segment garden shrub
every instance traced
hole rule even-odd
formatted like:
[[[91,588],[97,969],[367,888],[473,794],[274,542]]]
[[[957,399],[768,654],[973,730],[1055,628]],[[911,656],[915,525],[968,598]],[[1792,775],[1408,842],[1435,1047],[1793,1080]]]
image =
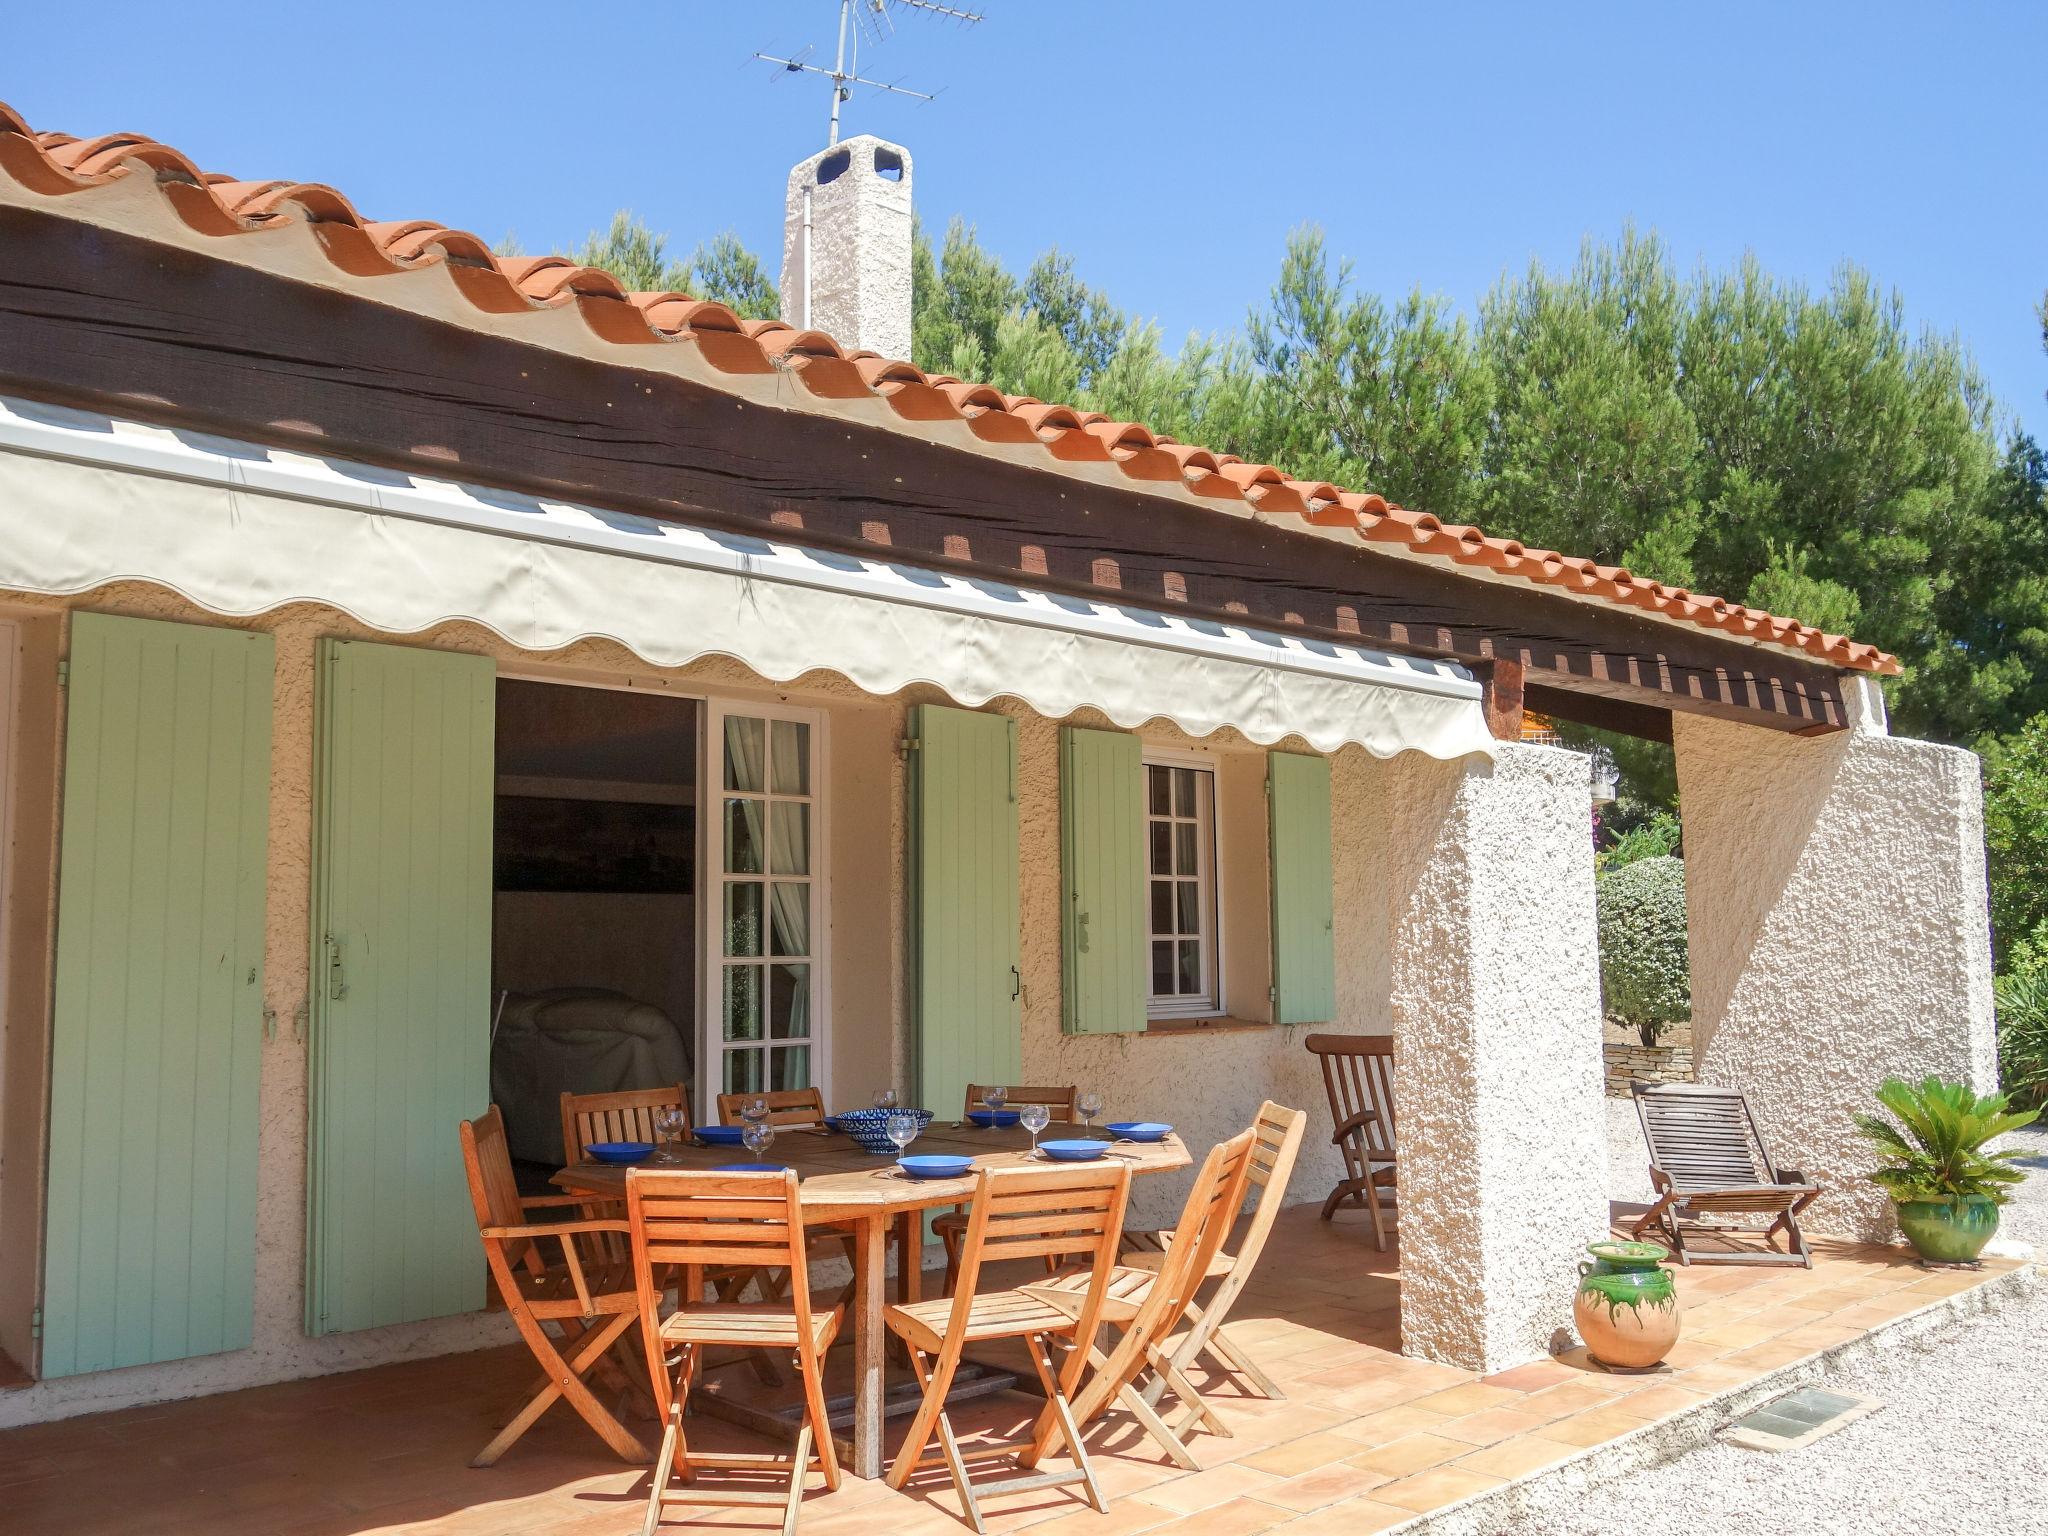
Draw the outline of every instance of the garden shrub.
[[[1997,1030],[2000,1084],[2017,1108],[2048,1108],[2048,963],[2023,950],[2013,971],[1996,979]]]
[[[1691,1015],[1683,860],[1662,854],[1637,860],[1599,878],[1597,898],[1599,947],[1605,1007],[1609,1016],[1636,1030],[1646,1046],[1654,1046],[1666,1027]]]

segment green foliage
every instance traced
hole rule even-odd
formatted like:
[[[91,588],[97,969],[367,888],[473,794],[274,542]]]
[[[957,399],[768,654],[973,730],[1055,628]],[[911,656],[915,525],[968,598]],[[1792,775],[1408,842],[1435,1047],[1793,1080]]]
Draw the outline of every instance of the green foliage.
[[[1929,1077],[1916,1086],[1894,1077],[1877,1089],[1876,1098],[1897,1122],[1864,1112],[1853,1117],[1859,1131],[1885,1161],[1868,1176],[1896,1200],[1939,1200],[1951,1202],[1983,1197],[2001,1206],[2010,1200],[2010,1187],[2023,1181],[2026,1174],[2010,1165],[2022,1152],[1984,1150],[1996,1138],[2033,1122],[2039,1111],[2009,1112],[2005,1094],[1978,1096],[1966,1085]]]
[[[1658,808],[1642,821],[1617,832],[1596,855],[1596,869],[1603,875],[1611,875],[1641,860],[1676,856],[1682,839],[1682,827],[1677,815]]]
[[[2048,964],[2030,954],[1996,982],[1997,1027],[2001,1086],[2017,1106],[2039,1109],[2048,1105]]]
[[[745,318],[774,318],[779,312],[779,296],[757,257],[731,232],[723,232],[700,244],[689,258],[678,260],[668,256],[666,236],[656,233],[628,210],[620,210],[604,232],[593,231],[571,256],[579,263],[612,273],[631,292],[677,292],[726,304]]]
[[[2041,714],[2012,735],[1986,743],[1984,761],[1985,783],[1984,822],[1991,869],[1990,894],[1995,950],[2002,970],[2008,966],[2016,946],[2026,942],[2048,948],[2048,714]]]
[[[1598,878],[1597,919],[1604,1003],[1607,1014],[1637,1031],[1645,1046],[1654,1046],[1667,1025],[1688,1018],[1691,1007],[1683,861],[1667,854],[1642,857]]]

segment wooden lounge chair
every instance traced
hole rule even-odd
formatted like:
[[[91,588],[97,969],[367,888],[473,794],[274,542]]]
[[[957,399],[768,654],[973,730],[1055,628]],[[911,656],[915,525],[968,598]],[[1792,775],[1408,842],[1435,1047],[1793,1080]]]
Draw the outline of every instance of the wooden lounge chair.
[[[885,1322],[905,1345],[925,1396],[886,1477],[889,1487],[899,1489],[935,1454],[942,1457],[960,1494],[965,1516],[978,1533],[986,1530],[978,1501],[989,1495],[1079,1484],[1092,1509],[1105,1514],[1107,1507],[1069,1404],[1099,1322],[1104,1294],[1112,1274],[1130,1183],[1130,1165],[1115,1158],[1091,1163],[982,1169],[961,1248],[960,1284],[953,1297],[889,1307]],[[1031,1437],[962,1449],[946,1411],[946,1399],[966,1347],[1003,1339],[1024,1339],[1047,1399]],[[1073,1254],[1086,1252],[1070,1307],[1036,1296],[1031,1287],[976,1294],[976,1284],[986,1263]],[[968,1462],[1019,1453],[1028,1457],[1020,1474],[977,1482],[969,1476]],[[1056,1438],[1076,1463],[1071,1471],[1036,1472],[1037,1461]],[[1072,1341],[1057,1374],[1050,1355],[1051,1339]],[[936,1454],[926,1449],[935,1432],[941,1443]]]
[[[1192,1471],[1200,1467],[1185,1439],[1198,1425],[1227,1438],[1232,1432],[1183,1371],[1179,1350],[1170,1349],[1170,1338],[1185,1319],[1201,1284],[1239,1212],[1252,1160],[1255,1133],[1249,1129],[1212,1148],[1198,1172],[1183,1211],[1156,1269],[1117,1266],[1101,1303],[1101,1321],[1122,1329],[1121,1336],[1107,1354],[1091,1344],[1086,1351],[1093,1370],[1074,1403],[1074,1418],[1083,1429],[1113,1406],[1130,1414],[1179,1467]],[[1023,1288],[1030,1294],[1078,1312],[1078,1279],[1067,1276]],[[1184,1405],[1179,1421],[1169,1420],[1154,1404],[1168,1390]],[[1027,1465],[1050,1446],[1043,1426]],[[1155,1379],[1144,1391],[1137,1384],[1149,1371]]]
[[[1072,1084],[1063,1086],[1015,1085],[1004,1087],[1007,1108],[1016,1109],[1027,1104],[1043,1104],[1048,1107],[1051,1123],[1073,1122],[1078,1088]],[[946,1260],[944,1291],[950,1295],[957,1282],[960,1248],[966,1225],[966,1206],[932,1217],[931,1228],[942,1244]],[[992,1085],[970,1084],[966,1088],[962,1119],[964,1124],[968,1114],[986,1107],[986,1095]],[[1057,1268],[1056,1261],[1048,1259],[1049,1268]]]
[[[821,1363],[841,1324],[840,1308],[814,1312],[810,1297],[797,1173],[636,1170],[628,1176],[626,1192],[636,1304],[646,1346],[646,1363],[665,1426],[655,1464],[643,1534],[653,1536],[667,1505],[781,1507],[784,1536],[794,1533],[806,1475],[816,1461],[829,1492],[842,1480],[825,1406]],[[790,1455],[750,1453],[712,1454],[689,1450],[683,1430],[686,1402],[705,1349],[713,1346],[772,1351],[794,1357],[804,1391],[805,1417]],[[777,1269],[789,1274],[789,1295],[783,1300],[749,1303],[702,1300],[705,1271],[716,1269]],[[698,1471],[705,1469],[788,1473],[788,1486],[780,1491],[741,1486],[714,1490],[696,1487]],[[681,1267],[678,1308],[664,1320],[659,1314],[667,1275]],[[679,1352],[672,1376],[666,1356],[671,1347]]]
[[[1266,1101],[1256,1115],[1247,1189],[1257,1192],[1257,1203],[1243,1241],[1234,1254],[1217,1248],[1200,1279],[1220,1281],[1206,1308],[1191,1299],[1185,1313],[1191,1328],[1173,1348],[1169,1358],[1184,1373],[1205,1353],[1223,1370],[1240,1377],[1265,1398],[1276,1401],[1285,1395],[1255,1363],[1226,1337],[1222,1327],[1257,1264],[1281,1208],[1306,1127],[1307,1113]],[[1125,1265],[1157,1271],[1176,1233],[1171,1229],[1126,1234]],[[1148,1386],[1145,1396],[1156,1405],[1165,1384],[1162,1376]]]
[[[1653,1229],[1665,1238],[1682,1265],[1697,1262],[1812,1266],[1811,1255],[1796,1218],[1820,1192],[1799,1170],[1775,1168],[1763,1146],[1745,1097],[1737,1091],[1692,1084],[1635,1083],[1632,1089],[1650,1159],[1655,1202],[1631,1228],[1635,1237]],[[1765,1249],[1716,1250],[1687,1243],[1687,1227],[1716,1234],[1758,1230],[1754,1225],[1699,1227],[1697,1219],[1708,1216],[1770,1216],[1762,1232]],[[1779,1250],[1774,1239],[1783,1234],[1788,1247]]]
[[[1339,1206],[1348,1202],[1369,1210],[1378,1250],[1386,1251],[1389,1218],[1396,1215],[1396,1156],[1392,1037],[1388,1036],[1317,1034],[1306,1037],[1305,1046],[1319,1058],[1334,1123],[1332,1142],[1340,1148],[1347,1171],[1322,1204],[1321,1219],[1329,1221]]]
[[[531,1223],[526,1214],[534,1209],[579,1205],[577,1196],[520,1197],[516,1186],[499,1109],[494,1105],[480,1118],[460,1124],[460,1138],[469,1187],[489,1270],[499,1297],[543,1373],[534,1394],[472,1462],[489,1467],[559,1399],[566,1399],[615,1452],[628,1461],[647,1462],[647,1449],[593,1396],[585,1378],[599,1373],[623,1386],[626,1380],[606,1354],[641,1317],[629,1266],[608,1259],[591,1241],[626,1234],[625,1221],[602,1219]],[[550,1258],[558,1245],[559,1263]]]

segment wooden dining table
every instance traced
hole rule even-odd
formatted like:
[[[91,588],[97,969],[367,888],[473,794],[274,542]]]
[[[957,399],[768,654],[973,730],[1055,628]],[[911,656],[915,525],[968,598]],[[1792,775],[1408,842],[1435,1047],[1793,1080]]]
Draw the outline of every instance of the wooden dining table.
[[[897,1169],[893,1156],[869,1154],[847,1135],[819,1129],[783,1127],[760,1161],[777,1161],[797,1170],[805,1225],[846,1228],[854,1234],[855,1285],[850,1324],[854,1377],[849,1469],[863,1479],[881,1476],[885,1392],[887,1239],[892,1223],[900,1229],[904,1253],[921,1255],[923,1213],[969,1202],[976,1184],[973,1177],[918,1181]],[[1019,1127],[989,1128],[935,1121],[908,1150],[911,1155],[954,1154],[972,1157],[976,1168],[1020,1165],[1030,1159],[1030,1136]],[[1128,1161],[1135,1177],[1188,1167],[1192,1158],[1177,1134],[1155,1143],[1111,1142],[1105,1155]],[[623,1199],[630,1167],[581,1162],[558,1171],[552,1181],[567,1192],[606,1200]],[[709,1170],[756,1159],[740,1146],[701,1147],[691,1141],[674,1148],[671,1163],[646,1162],[637,1167]],[[921,1266],[915,1261],[899,1265],[898,1300],[920,1300]],[[1076,1134],[1072,1127],[1055,1127],[1046,1138]]]

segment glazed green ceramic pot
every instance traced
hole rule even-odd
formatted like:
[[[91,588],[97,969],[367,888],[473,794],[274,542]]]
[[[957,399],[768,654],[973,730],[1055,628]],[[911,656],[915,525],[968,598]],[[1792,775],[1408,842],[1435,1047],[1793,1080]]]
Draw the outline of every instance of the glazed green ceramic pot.
[[[1988,1198],[1978,1196],[1959,1201],[1935,1200],[1900,1201],[1897,1205],[1898,1222],[1906,1237],[1922,1258],[1939,1263],[1967,1263],[1975,1261],[1998,1229],[2000,1219],[1998,1206]]]
[[[1588,1245],[1593,1262],[1580,1264],[1581,1277],[1574,1303],[1574,1320],[1594,1362],[1619,1370],[1648,1370],[1661,1362],[1679,1336],[1682,1309],[1671,1274],[1661,1266],[1670,1254],[1660,1245],[1643,1242],[1611,1241]]]

